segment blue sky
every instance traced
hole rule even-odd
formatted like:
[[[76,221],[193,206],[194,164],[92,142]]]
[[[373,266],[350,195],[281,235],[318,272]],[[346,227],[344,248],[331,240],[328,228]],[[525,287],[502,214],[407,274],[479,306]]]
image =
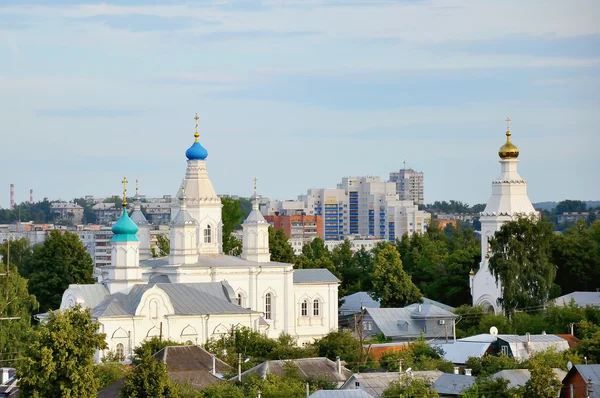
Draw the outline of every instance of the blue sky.
[[[149,195],[174,194],[185,171],[185,151],[193,140],[195,111],[200,115],[201,142],[209,150],[209,174],[218,193],[251,195],[253,177],[257,176],[261,193],[272,198],[290,199],[312,187],[333,187],[346,175],[378,175],[384,178],[404,164],[425,172],[425,201],[457,199],[473,204],[487,201],[499,170],[497,150],[504,142],[505,117],[512,117],[513,142],[521,149],[519,171],[527,181],[531,200],[600,199],[599,171],[600,79],[600,3],[596,0],[489,0],[399,0],[147,1],[3,0],[0,4],[0,128],[4,166],[0,182],[6,193],[0,196],[0,207],[8,206],[8,185],[15,182],[18,202],[27,198],[31,187],[37,197],[70,199],[88,194],[103,196],[119,193],[121,177],[140,178],[141,191]]]

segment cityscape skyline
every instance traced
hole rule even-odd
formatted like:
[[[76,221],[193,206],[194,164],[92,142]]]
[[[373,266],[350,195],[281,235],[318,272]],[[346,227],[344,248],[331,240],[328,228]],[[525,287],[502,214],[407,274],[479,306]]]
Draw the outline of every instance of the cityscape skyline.
[[[200,115],[200,142],[209,150],[208,171],[219,194],[252,195],[252,178],[258,177],[258,193],[273,199],[294,199],[311,188],[333,188],[342,177],[376,175],[387,181],[390,172],[406,166],[425,173],[425,203],[454,199],[473,204],[488,201],[491,181],[497,177],[497,149],[504,143],[505,117],[512,117],[513,142],[521,149],[519,169],[533,202],[569,199],[599,200],[600,186],[595,182],[600,165],[597,155],[600,95],[600,29],[593,17],[600,9],[596,1],[536,1],[526,2],[421,1],[207,2],[157,2],[151,7],[138,0],[108,1],[98,5],[90,1],[58,0],[45,7],[41,1],[4,1],[0,9],[0,84],[4,89],[0,99],[1,135],[5,173],[0,174],[0,207],[9,207],[9,184],[14,183],[17,203],[28,200],[32,188],[35,200],[119,194],[121,177],[140,178],[140,191],[149,196],[177,193],[173,184],[185,168],[185,151],[193,140],[195,111]]]

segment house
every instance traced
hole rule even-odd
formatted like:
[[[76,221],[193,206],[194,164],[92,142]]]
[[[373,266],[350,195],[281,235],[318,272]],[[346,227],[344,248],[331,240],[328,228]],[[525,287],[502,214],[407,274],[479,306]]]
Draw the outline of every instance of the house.
[[[593,292],[577,291],[559,297],[554,300],[553,303],[558,306],[567,306],[573,301],[575,305],[583,307],[590,306],[596,307],[600,307],[600,292],[595,291]]]
[[[215,355],[210,353],[198,346],[188,345],[184,346],[167,346],[152,356],[166,365],[169,377],[173,382],[188,383],[197,390],[201,390],[211,384],[223,380],[223,373],[232,371],[232,368],[226,363],[218,359]],[[126,377],[99,391],[97,398],[111,398],[118,397],[121,389],[125,383]]]
[[[531,376],[529,369],[515,369],[511,370],[503,370],[496,373],[491,376],[492,379],[503,378],[509,381],[508,388],[515,388],[524,386]],[[559,381],[563,380],[567,373],[561,369],[553,368],[554,375]]]
[[[472,386],[476,382],[476,378],[472,376],[457,374],[443,373],[433,384],[431,387],[438,393],[440,397],[458,397],[466,390]]]
[[[422,336],[428,340],[434,340],[445,341],[454,340],[455,336],[455,321],[459,316],[432,304],[414,304],[403,308],[364,308],[362,319],[362,328],[367,336],[374,336],[380,334],[395,341],[408,341],[413,340]]]
[[[12,368],[4,367],[0,369],[0,398],[16,398],[18,395],[17,381],[16,374],[16,369]]]
[[[286,371],[286,366],[295,366],[300,376],[304,378],[325,378],[330,382],[334,383],[340,386],[352,375],[352,371],[343,366],[343,362],[339,360],[335,361],[322,357],[315,358],[307,358],[284,360],[268,360],[242,373],[240,377],[241,381],[245,381],[250,375],[255,375],[261,378],[265,378],[269,374],[274,374],[280,376],[284,375]],[[237,375],[229,380],[234,381],[239,380]]]
[[[561,389],[560,398],[600,398],[600,364],[594,364],[592,365],[574,365],[563,379],[562,383],[563,385]]]
[[[357,292],[350,295],[342,297],[341,301],[343,303],[339,308],[339,314],[343,316],[347,315],[358,314],[365,308],[380,308],[380,303],[372,298],[367,292]],[[428,298],[423,298],[422,304],[428,304],[436,306],[448,311],[454,311],[455,308]]]
[[[309,396],[309,398],[374,398],[372,395],[362,390],[319,390]]]
[[[383,393],[389,386],[393,382],[399,381],[401,376],[408,375],[413,378],[418,378],[422,379],[429,385],[433,384],[443,373],[440,371],[434,370],[436,371],[408,371],[408,373],[390,372],[383,372],[361,373],[354,374],[339,388],[342,390],[362,390],[370,394],[376,398],[381,397]]]
[[[432,344],[433,347],[440,348],[443,352],[443,358],[457,365],[465,365],[467,360],[471,357],[482,358],[493,353],[493,343],[489,342],[458,341],[457,341],[455,342],[437,344],[439,343]]]
[[[497,338],[498,352],[502,354],[510,356],[520,360],[528,359],[533,353],[547,350],[551,348],[558,352],[569,350],[569,345],[568,341],[555,335],[542,333],[541,335],[530,335],[528,332],[525,336],[509,335],[498,335]]]

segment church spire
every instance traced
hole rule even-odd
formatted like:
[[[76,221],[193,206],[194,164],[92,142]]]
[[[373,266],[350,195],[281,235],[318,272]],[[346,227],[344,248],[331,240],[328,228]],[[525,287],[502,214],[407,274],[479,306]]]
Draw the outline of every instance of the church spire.
[[[248,216],[242,225],[243,230],[242,257],[247,260],[264,263],[270,261],[270,255],[268,241],[268,232],[269,224],[260,212],[259,207],[260,197],[257,192],[256,185],[257,179],[254,177],[254,193],[251,198],[252,202],[252,209]]]
[[[208,154],[207,150],[199,143],[198,121],[199,119],[197,112],[194,118],[195,124],[194,143],[187,149],[186,154],[187,159],[191,161],[194,160],[204,160],[207,158]]]
[[[123,185],[123,209],[122,214],[118,221],[114,224],[112,228],[113,236],[110,242],[135,242],[139,241],[136,235],[139,229],[136,224],[132,221],[127,213],[127,185],[128,181],[125,176],[122,181]]]
[[[519,155],[519,151],[517,147],[511,142],[511,135],[510,126],[511,118],[507,116],[506,123],[507,121],[506,142],[499,150],[499,154],[500,158],[504,160],[509,159],[516,159]]]

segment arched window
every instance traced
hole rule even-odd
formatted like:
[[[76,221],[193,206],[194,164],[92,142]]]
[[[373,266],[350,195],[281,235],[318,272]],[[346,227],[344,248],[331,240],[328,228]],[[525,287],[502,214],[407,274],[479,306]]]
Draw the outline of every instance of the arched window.
[[[242,306],[243,302],[243,297],[241,293],[238,293],[237,296],[237,304],[240,306]]]
[[[308,316],[308,299],[307,301],[306,299],[302,301],[301,306],[301,315],[304,317]]]
[[[187,340],[185,343],[185,345],[194,345],[194,344],[191,340]]]
[[[315,299],[313,302],[313,316],[317,317],[321,316],[320,311],[320,303],[318,299]]]
[[[212,243],[212,229],[210,225],[207,225],[205,229],[204,230],[204,243]]]
[[[123,361],[125,359],[124,352],[124,346],[122,343],[118,343],[116,346],[116,351],[115,349],[116,356],[119,361]]]
[[[154,300],[153,299],[150,303],[150,318],[154,320],[158,319],[159,305],[158,301]]]
[[[271,293],[267,293],[265,296],[265,319],[269,319],[268,320],[272,319],[272,297]]]

